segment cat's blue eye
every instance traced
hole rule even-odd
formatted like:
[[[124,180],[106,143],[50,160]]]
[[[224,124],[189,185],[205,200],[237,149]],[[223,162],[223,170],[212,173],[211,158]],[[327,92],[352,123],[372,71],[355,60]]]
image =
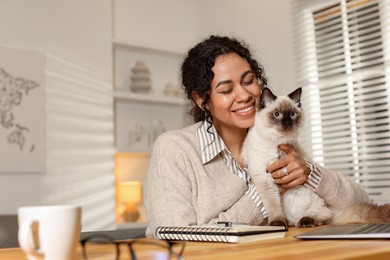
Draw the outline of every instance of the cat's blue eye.
[[[290,112],[290,116],[291,118],[295,118],[296,117],[296,113],[294,112]]]
[[[275,113],[274,111],[274,116],[277,118],[279,118],[281,114],[277,111]]]

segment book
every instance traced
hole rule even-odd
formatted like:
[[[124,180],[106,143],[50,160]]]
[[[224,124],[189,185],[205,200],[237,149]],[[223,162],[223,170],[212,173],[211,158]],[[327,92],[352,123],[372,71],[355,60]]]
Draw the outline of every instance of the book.
[[[249,242],[268,239],[280,238],[284,237],[287,230],[287,228],[283,226],[251,226],[247,225],[229,226],[220,226],[217,225],[213,226],[162,226],[157,228],[155,233],[157,238],[165,240],[201,241],[206,242],[217,242],[232,243]]]

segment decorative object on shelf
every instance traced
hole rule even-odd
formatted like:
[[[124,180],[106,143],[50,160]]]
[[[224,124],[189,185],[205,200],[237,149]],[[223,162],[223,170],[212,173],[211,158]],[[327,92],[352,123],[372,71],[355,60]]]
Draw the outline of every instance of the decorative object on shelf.
[[[149,125],[145,126],[138,122],[134,127],[129,133],[129,148],[134,152],[144,152],[149,151],[152,147],[158,136],[162,134],[165,130],[164,124],[162,120],[157,118],[153,118],[149,120]]]
[[[166,96],[179,97],[184,97],[184,92],[179,86],[172,84],[174,83],[168,82],[165,86],[165,87],[163,91]]]
[[[131,70],[132,72],[130,90],[137,93],[149,93],[152,87],[151,84],[151,77],[149,68],[146,65],[143,61],[137,61],[135,65]]]
[[[159,135],[165,132],[164,124],[163,124],[162,120],[154,118],[150,120],[149,140],[149,147],[152,147],[154,143]]]
[[[119,183],[118,198],[120,203],[122,203],[126,205],[124,210],[121,215],[123,220],[126,222],[133,222],[137,221],[140,215],[140,213],[138,209],[136,204],[141,202],[142,198],[141,199],[142,192],[141,183],[137,181],[127,181]]]
[[[129,146],[132,150],[139,151],[143,151],[147,150],[148,144],[148,132],[142,124],[136,124],[132,130],[130,130],[129,135]]]

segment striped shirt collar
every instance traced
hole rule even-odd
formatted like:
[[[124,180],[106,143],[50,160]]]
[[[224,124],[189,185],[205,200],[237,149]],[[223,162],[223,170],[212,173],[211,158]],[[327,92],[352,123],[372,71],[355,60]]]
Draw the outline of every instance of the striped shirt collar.
[[[208,122],[204,121],[203,122],[198,128],[197,131],[197,137],[199,144],[201,148],[201,155],[202,163],[204,164],[210,161],[214,158],[220,153],[224,150],[226,149],[226,145],[222,139],[218,134],[213,124],[210,125]]]

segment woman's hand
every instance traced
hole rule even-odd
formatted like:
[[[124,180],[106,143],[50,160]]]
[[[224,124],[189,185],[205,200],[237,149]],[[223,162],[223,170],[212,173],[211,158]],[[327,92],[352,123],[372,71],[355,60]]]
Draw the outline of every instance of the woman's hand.
[[[275,183],[279,185],[281,189],[281,195],[289,188],[304,184],[308,178],[310,171],[305,161],[299,155],[292,146],[281,144],[278,148],[286,153],[287,155],[275,161],[267,166],[267,171],[271,174],[275,181]]]

